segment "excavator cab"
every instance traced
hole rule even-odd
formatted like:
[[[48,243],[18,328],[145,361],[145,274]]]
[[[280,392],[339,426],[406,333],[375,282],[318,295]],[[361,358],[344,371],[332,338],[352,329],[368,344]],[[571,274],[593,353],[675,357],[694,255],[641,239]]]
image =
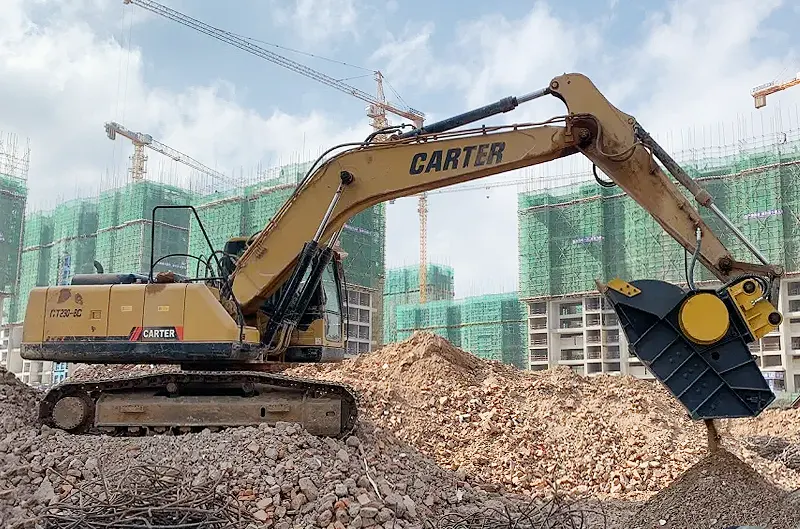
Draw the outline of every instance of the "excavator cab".
[[[286,362],[334,362],[343,359],[346,347],[345,320],[346,311],[344,306],[345,300],[343,284],[344,276],[341,257],[335,252],[332,259],[325,269],[308,308],[301,317],[293,334],[285,355]]]
[[[308,307],[301,316],[293,333],[284,357],[287,362],[321,362],[337,361],[343,358],[346,345],[345,338],[344,277],[342,260],[346,253],[339,247],[333,253],[313,294]],[[230,238],[225,244],[220,261],[225,273],[232,274],[236,267],[236,261],[243,255],[255,236],[239,236]],[[262,314],[272,315],[277,305],[286,290],[282,286],[261,306]],[[304,282],[310,278],[307,274]]]

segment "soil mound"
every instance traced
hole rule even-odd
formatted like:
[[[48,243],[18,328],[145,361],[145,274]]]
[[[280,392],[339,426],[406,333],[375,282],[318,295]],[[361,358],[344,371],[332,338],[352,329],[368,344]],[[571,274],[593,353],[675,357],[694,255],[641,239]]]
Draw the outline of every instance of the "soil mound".
[[[791,501],[787,492],[772,485],[745,463],[727,450],[722,450],[706,457],[682,475],[667,488],[650,498],[628,523],[630,528],[645,529],[724,528],[734,526],[753,526],[778,529],[795,529],[800,523],[800,506]]]
[[[555,486],[566,492],[606,494],[633,499],[644,499],[662,489],[707,454],[704,425],[689,420],[683,407],[657,383],[626,376],[581,377],[565,367],[530,373],[502,363],[482,360],[429,333],[418,333],[407,340],[342,363],[298,367],[288,371],[294,375],[349,383],[361,393],[364,414],[446,467],[488,489],[499,487],[526,495]],[[785,468],[770,467],[769,472],[778,474],[777,480],[800,485],[800,475]],[[753,455],[755,465],[763,462]]]

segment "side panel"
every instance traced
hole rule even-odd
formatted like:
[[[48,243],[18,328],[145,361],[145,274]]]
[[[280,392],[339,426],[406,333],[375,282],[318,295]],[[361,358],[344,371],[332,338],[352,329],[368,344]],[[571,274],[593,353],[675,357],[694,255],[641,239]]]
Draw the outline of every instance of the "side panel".
[[[145,288],[145,304],[143,320],[143,327],[173,327],[180,330],[184,324],[184,315],[186,284],[180,283],[166,283],[164,284],[148,284]]]
[[[238,340],[238,327],[236,323],[209,289],[204,284],[187,284],[185,291],[185,309],[183,337],[184,341],[213,342],[220,341],[233,342]]]
[[[70,337],[105,337],[107,330],[107,321],[110,291],[110,285],[88,285],[77,287],[73,286],[53,287],[48,288],[45,313],[44,340],[59,340]]]
[[[291,342],[291,345],[303,347],[319,347],[325,345],[329,345],[324,339],[324,323],[323,319],[318,319],[309,325],[307,330],[296,329],[293,334]]]
[[[144,310],[145,288],[143,285],[114,285],[111,289],[109,311],[108,336],[113,337],[129,336],[134,328],[142,327]]]
[[[47,291],[47,287],[38,287],[31,290],[28,298],[23,326],[23,334],[22,339],[23,343],[41,343],[44,337],[45,311]]]

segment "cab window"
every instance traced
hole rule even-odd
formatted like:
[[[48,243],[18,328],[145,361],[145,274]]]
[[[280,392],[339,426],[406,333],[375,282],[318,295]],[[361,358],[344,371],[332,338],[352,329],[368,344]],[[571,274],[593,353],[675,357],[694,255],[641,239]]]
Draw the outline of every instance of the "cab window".
[[[324,297],[325,327],[326,339],[332,341],[342,341],[342,329],[341,306],[339,293],[337,283],[338,276],[335,272],[336,261],[331,261],[325,271],[322,280],[322,284]]]

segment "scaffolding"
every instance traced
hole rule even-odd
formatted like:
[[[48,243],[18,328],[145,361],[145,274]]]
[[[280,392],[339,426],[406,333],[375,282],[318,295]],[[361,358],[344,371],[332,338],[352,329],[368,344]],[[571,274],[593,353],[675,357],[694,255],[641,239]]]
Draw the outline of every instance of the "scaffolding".
[[[194,204],[202,223],[215,249],[220,249],[229,238],[237,236],[251,236],[263,229],[293,193],[311,166],[310,161],[286,165],[264,173],[265,180],[245,187],[241,191],[223,192],[197,196]],[[348,254],[343,263],[347,283],[377,291],[384,268],[385,234],[385,204],[378,204],[354,216],[344,225],[339,243]],[[191,218],[189,234],[189,254],[208,258],[209,248],[195,220]]]
[[[628,279],[658,279],[677,282],[685,281],[685,250],[665,232],[645,210],[617,188],[604,188],[594,184],[579,184],[541,192],[529,192],[518,195],[519,245],[519,275],[520,295],[524,299],[580,294],[596,291],[595,279],[607,280],[617,277]],[[714,149],[709,156],[701,157],[694,153],[680,153],[676,157],[687,172],[709,191],[718,206],[750,240],[756,244],[771,262],[783,265],[788,272],[800,271],[800,133],[783,134],[757,147],[732,146]],[[748,250],[710,211],[698,205],[699,212],[737,260],[753,260]],[[701,266],[697,279],[712,280],[714,276]],[[694,200],[682,186],[677,186],[689,199]]]
[[[34,287],[69,283],[75,273],[93,273],[96,259],[108,273],[150,273],[151,231],[155,231],[153,255],[156,262],[153,272],[168,271],[190,277],[206,274],[189,255],[208,258],[210,250],[192,213],[187,209],[161,209],[156,212],[154,226],[153,209],[159,205],[194,205],[216,251],[231,237],[251,235],[263,228],[291,195],[310,167],[308,162],[289,164],[262,172],[260,181],[241,188],[201,195],[185,188],[149,180],[139,181],[105,191],[96,197],[68,201],[47,212],[28,212],[20,251],[19,237],[9,245],[20,262],[19,292],[9,303],[7,311],[10,323],[23,320],[29,290]],[[381,203],[355,216],[345,225],[339,242],[348,254],[343,263],[348,284],[377,290],[384,268],[385,206]],[[12,276],[17,277],[15,264]]]
[[[13,134],[0,134],[0,294],[13,294],[17,281],[20,262],[20,250],[27,193],[27,180],[29,165],[30,150],[27,143],[24,147],[20,145],[17,137]]]

